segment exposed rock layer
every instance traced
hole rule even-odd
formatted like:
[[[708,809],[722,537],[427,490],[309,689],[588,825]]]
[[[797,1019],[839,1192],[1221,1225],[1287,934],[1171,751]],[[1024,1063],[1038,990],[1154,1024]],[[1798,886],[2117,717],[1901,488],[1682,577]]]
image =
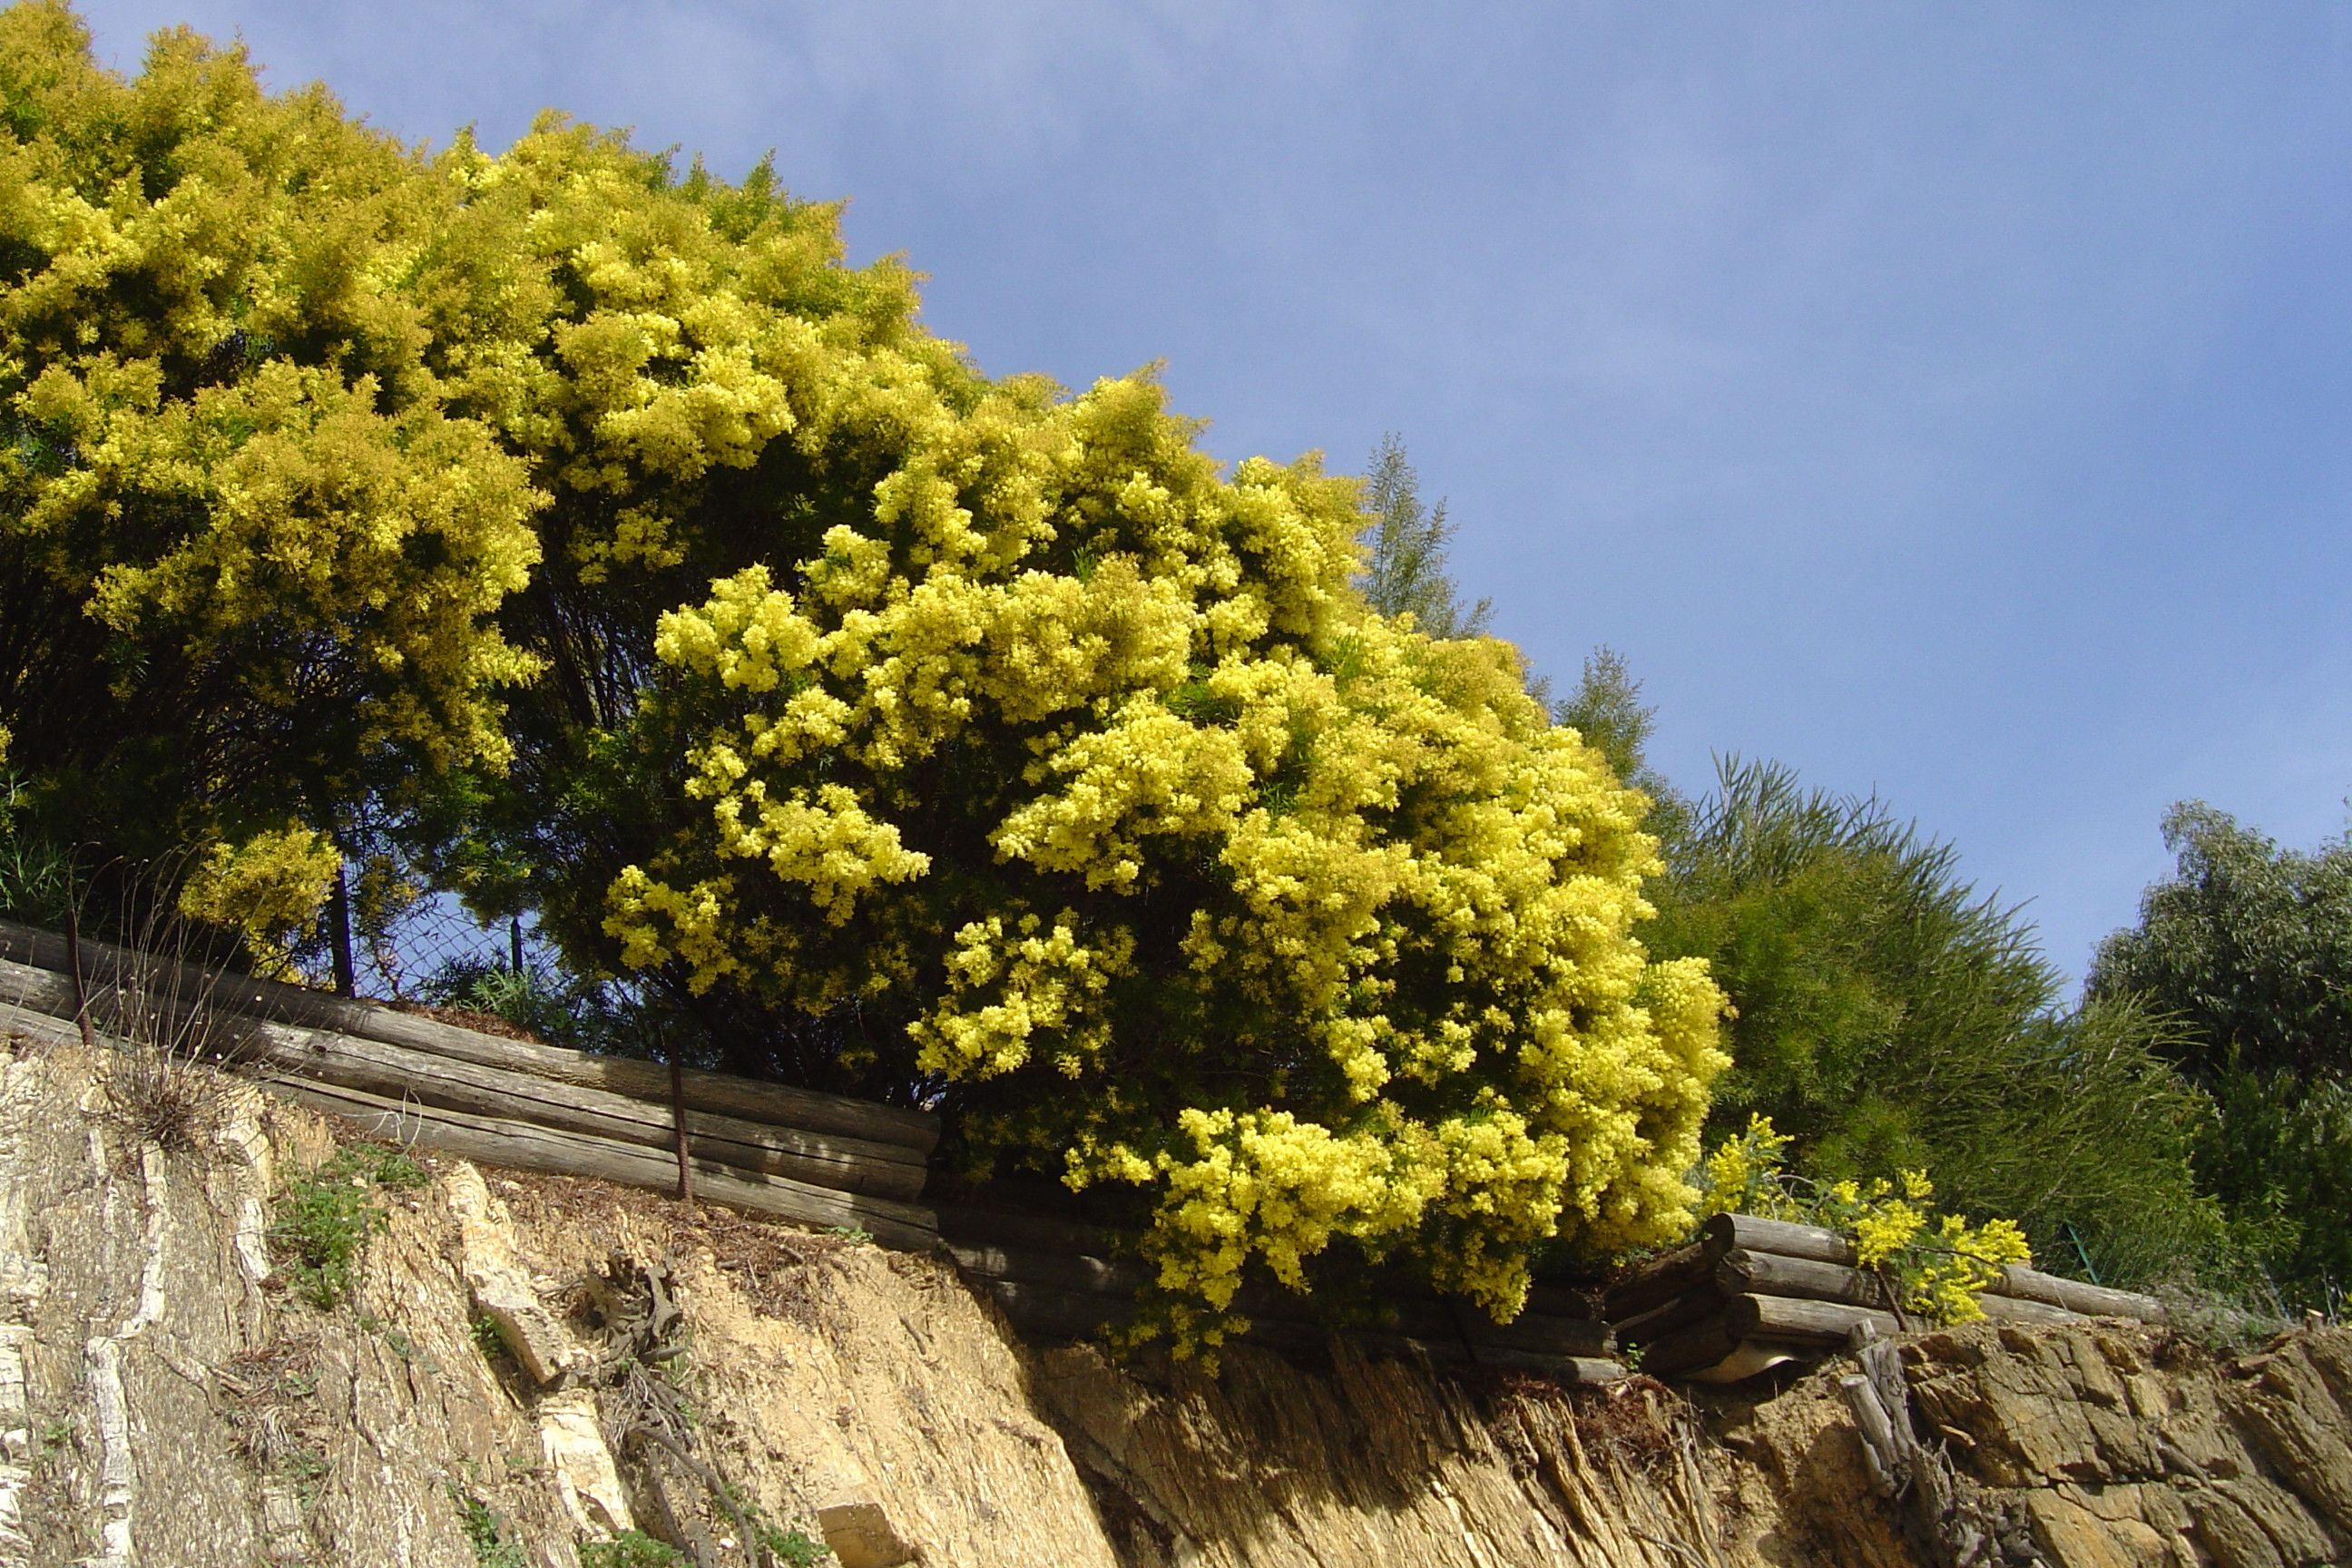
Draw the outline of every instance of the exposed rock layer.
[[[1346,1351],[1311,1369],[1244,1346],[1215,1375],[1146,1354],[1121,1367],[1092,1347],[1024,1348],[945,1262],[673,1204],[646,1193],[438,1163],[427,1186],[376,1194],[383,1216],[346,1303],[317,1311],[270,1277],[269,1214],[288,1173],[313,1170],[331,1150],[325,1124],[227,1080],[161,1079],[123,1054],[19,1041],[0,1067],[0,1563],[573,1565],[583,1544],[630,1525],[669,1538],[714,1568],[746,1563],[749,1533],[799,1529],[851,1567],[982,1565],[1632,1564],[1924,1565],[1951,1561],[1950,1545],[1902,1499],[1876,1495],[1833,1364],[1767,1405],[1698,1412],[1651,1382],[1572,1392],[1528,1379],[1471,1384]],[[2315,1564],[2352,1559],[2352,1331],[2302,1333],[2243,1362],[2218,1359],[2161,1330],[2109,1324],[2067,1331],[1980,1325],[1904,1345],[1913,1430],[1941,1453],[1995,1560],[2062,1564]],[[189,1115],[156,1119],[157,1093],[194,1095]]]

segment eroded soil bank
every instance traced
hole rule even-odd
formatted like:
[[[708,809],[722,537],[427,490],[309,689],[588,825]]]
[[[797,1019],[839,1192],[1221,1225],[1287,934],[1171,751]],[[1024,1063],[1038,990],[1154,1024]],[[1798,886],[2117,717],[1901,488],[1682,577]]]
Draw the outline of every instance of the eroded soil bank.
[[[421,1185],[346,1176],[383,1221],[358,1254],[350,1292],[321,1310],[288,1267],[286,1193],[332,1154],[329,1128],[231,1081],[209,1092],[117,1054],[17,1042],[0,1089],[0,1564],[571,1566],[635,1529],[716,1568],[830,1550],[845,1565],[1088,1565],[1926,1564],[1956,1561],[1957,1520],[1983,1563],[2314,1564],[2352,1561],[2352,1330],[2299,1334],[2238,1362],[2139,1326],[2026,1333],[1979,1326],[1905,1344],[1912,1428],[1948,1460],[1957,1513],[1942,1521],[1875,1492],[1834,1363],[1766,1405],[1699,1410],[1647,1381],[1574,1394],[1525,1379],[1471,1384],[1342,1351],[1318,1368],[1239,1349],[1213,1377],[1148,1355],[1122,1367],[1091,1346],[1024,1347],[942,1261],[677,1205],[649,1194],[419,1158]]]

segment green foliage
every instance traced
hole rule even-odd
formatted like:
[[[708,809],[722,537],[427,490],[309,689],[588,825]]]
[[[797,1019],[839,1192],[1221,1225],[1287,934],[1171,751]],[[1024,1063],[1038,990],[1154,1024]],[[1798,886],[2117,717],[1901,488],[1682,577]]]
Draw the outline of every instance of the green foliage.
[[[2179,858],[2176,874],[2146,891],[2138,926],[2116,932],[2099,948],[2090,984],[2095,994],[2133,994],[2184,1024],[2174,1055],[2200,1078],[2227,1067],[2266,1077],[2284,1073],[2305,1082],[2352,1073],[2352,842],[2334,839],[2310,854],[2287,849],[2201,802],[2174,805],[2162,822],[2166,844]]]
[[[54,930],[62,929],[68,906],[74,901],[77,880],[70,854],[27,820],[30,802],[26,785],[15,771],[0,772],[0,916]]]
[[[320,1310],[330,1310],[348,1298],[362,1252],[384,1219],[374,1195],[379,1188],[413,1188],[428,1180],[421,1167],[401,1151],[373,1144],[356,1143],[343,1146],[314,1170],[289,1182],[276,1204],[269,1237],[280,1271],[295,1294]]]
[[[1726,763],[1715,795],[1696,805],[1654,899],[1661,912],[1648,937],[1655,952],[1704,956],[1734,1001],[1733,1068],[1717,1085],[1710,1131],[1728,1138],[1757,1113],[1794,1137],[1798,1169],[1823,1182],[1930,1168],[1956,1209],[2018,1216],[2039,1253],[2062,1269],[2075,1263],[2069,1225],[2105,1280],[2148,1280],[2182,1267],[2214,1268],[2226,1251],[2217,1211],[2197,1192],[2188,1157],[2205,1102],[2169,1068],[2168,1026],[2126,999],[2103,998],[2070,1014],[2058,1005],[2058,981],[2018,913],[1977,895],[1958,876],[1955,850],[1923,839],[1874,800],[1841,799],[1807,789],[1784,767]]]
[[[2309,853],[2286,849],[2200,802],[2174,806],[2164,820],[2166,842],[2179,858],[2175,875],[2147,890],[2138,926],[2116,932],[2100,947],[2087,987],[2092,995],[2136,1005],[2171,1020],[2165,1052],[2215,1105],[2196,1149],[2199,1169],[2250,1249],[2265,1262],[2282,1293],[2298,1304],[2327,1305],[2352,1278],[2352,1232],[2341,1221],[2352,1209],[2352,844],[2337,838]]]
[[[527,1568],[529,1560],[520,1542],[509,1537],[505,1521],[484,1501],[461,1492],[452,1482],[450,1489],[452,1500],[460,1509],[464,1531],[474,1554],[478,1568]]]
[[[667,1543],[634,1529],[607,1541],[585,1543],[578,1551],[582,1568],[676,1568],[687,1561],[683,1554]]]
[[[664,1054],[663,1033],[677,1022],[665,1019],[664,1010],[614,981],[584,979],[569,970],[528,963],[521,971],[478,958],[449,961],[418,989],[420,1001],[488,1014],[550,1044],[605,1055],[653,1058]],[[678,1026],[673,1031],[683,1037],[688,1031]]]
[[[1655,707],[1641,703],[1642,682],[1633,678],[1622,656],[1604,644],[1586,658],[1577,689],[1552,708],[1554,722],[1577,730],[1585,742],[1601,752],[1619,779],[1649,796],[1653,806],[1645,828],[1659,837],[1670,856],[1689,826],[1690,805],[1647,760],[1647,746],[1655,724]]]
[[[761,1520],[754,1521],[752,1529],[760,1546],[778,1563],[795,1568],[812,1568],[831,1555],[829,1549],[820,1541],[811,1537],[797,1526],[781,1527]]]
[[[1429,510],[1420,499],[1417,474],[1409,463],[1402,439],[1390,433],[1375,451],[1365,488],[1367,560],[1359,585],[1371,606],[1387,616],[1412,615],[1423,633],[1443,638],[1486,636],[1493,605],[1485,597],[1465,610],[1447,568],[1445,553],[1457,526],[1448,520],[1444,500]]]

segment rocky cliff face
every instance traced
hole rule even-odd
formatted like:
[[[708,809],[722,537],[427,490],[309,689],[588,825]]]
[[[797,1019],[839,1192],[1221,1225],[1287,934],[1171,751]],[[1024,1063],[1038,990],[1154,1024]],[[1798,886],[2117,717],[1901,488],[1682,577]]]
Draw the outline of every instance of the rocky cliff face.
[[[1979,1326],[1903,1345],[1910,1426],[1948,1468],[1948,1509],[1878,1493],[1835,1365],[1764,1405],[1699,1410],[1647,1381],[1573,1394],[1528,1380],[1471,1384],[1340,1351],[1312,1369],[1244,1348],[1213,1377],[1146,1355],[1122,1367],[1091,1347],[1024,1348],[940,1261],[678,1205],[649,1194],[424,1160],[419,1185],[387,1184],[380,1163],[332,1163],[329,1129],[231,1080],[185,1078],[124,1055],[20,1042],[0,1069],[0,1564],[409,1564],[486,1568],[663,1561],[652,1536],[713,1567],[832,1554],[844,1565],[1389,1564],[1927,1564],[1952,1561],[1964,1536],[1983,1563],[2293,1564],[2352,1559],[2352,1331],[2315,1331],[2235,1363],[2143,1328],[2029,1332]],[[380,1214],[341,1295],[299,1253],[328,1215]]]

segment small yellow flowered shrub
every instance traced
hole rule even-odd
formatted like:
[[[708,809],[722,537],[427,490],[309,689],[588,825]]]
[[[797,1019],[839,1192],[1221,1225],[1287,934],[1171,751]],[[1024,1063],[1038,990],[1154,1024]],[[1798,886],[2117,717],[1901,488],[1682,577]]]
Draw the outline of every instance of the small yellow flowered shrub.
[[[1775,1131],[1769,1119],[1758,1114],[1740,1135],[1724,1140],[1706,1159],[1701,1212],[1747,1214],[1821,1225],[1852,1237],[1861,1268],[1885,1271],[1895,1280],[1906,1310],[1949,1325],[1983,1317],[1977,1297],[2011,1264],[2031,1263],[2030,1250],[2016,1221],[1997,1218],[1972,1226],[1960,1215],[1933,1214],[1934,1187],[1925,1172],[1902,1172],[1897,1182],[1843,1180],[1823,1186],[1792,1174],[1784,1166],[1790,1139]]]

